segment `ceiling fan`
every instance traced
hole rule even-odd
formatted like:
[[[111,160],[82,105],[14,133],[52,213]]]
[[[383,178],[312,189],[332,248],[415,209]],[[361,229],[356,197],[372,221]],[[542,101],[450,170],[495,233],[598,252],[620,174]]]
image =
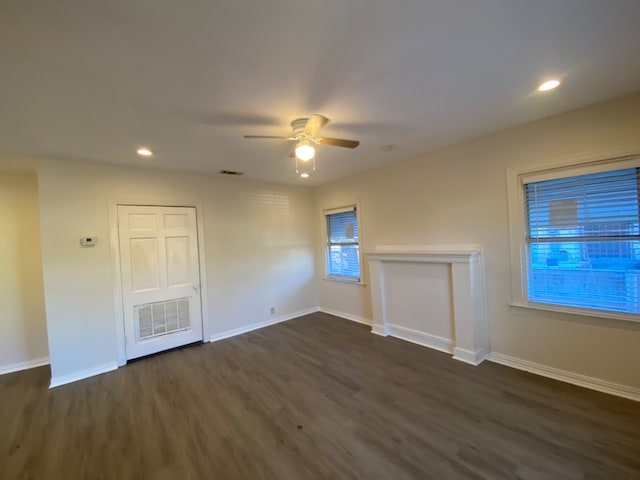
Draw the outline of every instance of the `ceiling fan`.
[[[318,132],[329,122],[328,118],[318,114],[314,114],[307,118],[298,118],[291,122],[293,132],[293,136],[275,136],[245,135],[244,138],[261,139],[278,139],[297,142],[291,156],[296,158],[296,172],[300,174],[303,178],[309,177],[309,170],[299,165],[298,160],[304,162],[308,162],[313,159],[312,170],[315,170],[315,149],[312,144],[329,145],[355,149],[359,144],[359,141],[326,137],[319,137]]]

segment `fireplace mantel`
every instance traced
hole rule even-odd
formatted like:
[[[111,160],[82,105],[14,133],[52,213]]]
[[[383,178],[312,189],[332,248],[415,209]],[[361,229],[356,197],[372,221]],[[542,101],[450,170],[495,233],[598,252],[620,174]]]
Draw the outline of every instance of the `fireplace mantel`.
[[[449,265],[451,291],[449,293],[452,306],[453,328],[452,339],[444,339],[430,335],[426,332],[411,331],[416,334],[449,342],[455,359],[476,365],[483,361],[488,351],[488,335],[485,308],[485,295],[482,262],[482,249],[480,245],[389,245],[379,246],[373,251],[366,254],[369,262],[369,268],[373,313],[372,333],[384,336],[389,335],[407,339],[403,333],[408,330],[396,326],[388,313],[385,283],[385,266],[397,262],[420,264],[428,263]],[[428,341],[419,343],[430,345]],[[439,345],[434,347],[442,350]]]
[[[366,254],[369,260],[404,262],[452,263],[469,263],[478,259],[481,254],[481,247],[478,245],[388,245],[384,246],[378,246],[375,251]]]

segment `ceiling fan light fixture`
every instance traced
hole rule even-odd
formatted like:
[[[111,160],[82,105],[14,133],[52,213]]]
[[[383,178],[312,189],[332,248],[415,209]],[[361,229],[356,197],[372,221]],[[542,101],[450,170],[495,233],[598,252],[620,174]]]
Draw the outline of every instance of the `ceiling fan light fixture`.
[[[313,157],[314,159],[315,151],[314,147],[310,144],[308,140],[302,140],[296,145],[295,150],[295,154],[298,159],[305,162],[311,160]]]
[[[295,160],[296,173],[303,179],[309,178],[312,173],[316,170],[316,162],[315,158],[305,161],[301,160],[296,157]]]
[[[283,136],[259,135],[244,135],[244,138],[255,139],[278,139],[296,142],[293,150],[289,156],[295,159],[295,164],[296,174],[302,178],[308,178],[316,169],[315,144],[332,146],[352,149],[357,147],[360,143],[360,141],[337,138],[318,136],[319,131],[329,122],[328,118],[318,114],[314,114],[307,118],[297,118],[291,122],[292,135],[287,137]]]

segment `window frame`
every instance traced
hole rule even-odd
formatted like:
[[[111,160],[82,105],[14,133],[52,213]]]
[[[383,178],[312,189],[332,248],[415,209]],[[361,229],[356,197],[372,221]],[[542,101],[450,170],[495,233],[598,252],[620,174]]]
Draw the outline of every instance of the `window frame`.
[[[525,169],[507,169],[507,188],[511,282],[511,306],[516,307],[602,318],[640,322],[640,314],[618,312],[601,309],[594,309],[559,305],[555,304],[533,302],[529,300],[527,288],[528,255],[527,244],[527,226],[525,185],[529,183],[557,179],[630,168],[640,168],[640,155],[635,151],[616,156],[594,158],[592,155],[562,162]]]
[[[360,207],[358,203],[322,210],[322,217],[324,228],[324,253],[325,257],[324,266],[324,279],[344,283],[360,285],[364,285],[363,279],[362,242],[362,234],[360,214]],[[358,245],[358,262],[359,276],[355,277],[336,275],[329,272],[330,249],[332,245]],[[358,241],[349,244],[339,243],[333,243],[330,241],[329,222],[329,215],[347,212],[355,211],[358,233]]]

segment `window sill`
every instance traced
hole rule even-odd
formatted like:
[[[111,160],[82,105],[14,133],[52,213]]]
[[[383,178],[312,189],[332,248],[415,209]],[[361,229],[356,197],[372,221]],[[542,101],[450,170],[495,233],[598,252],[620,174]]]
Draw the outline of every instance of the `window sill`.
[[[366,286],[366,284],[360,280],[353,280],[346,278],[336,277],[326,276],[321,279],[328,281],[343,283],[362,286]]]
[[[512,302],[509,305],[514,308],[529,309],[574,315],[593,317],[603,319],[620,320],[639,323],[640,321],[640,315],[631,314],[627,314],[619,312],[611,312],[607,311],[586,309],[566,307],[547,304],[525,303]]]

